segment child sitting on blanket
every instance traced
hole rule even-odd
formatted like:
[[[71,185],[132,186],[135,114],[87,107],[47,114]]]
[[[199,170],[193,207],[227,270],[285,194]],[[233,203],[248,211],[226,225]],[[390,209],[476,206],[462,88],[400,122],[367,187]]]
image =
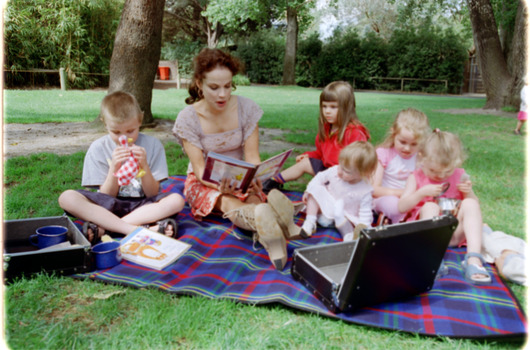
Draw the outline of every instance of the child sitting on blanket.
[[[59,204],[67,213],[85,221],[83,232],[91,244],[95,244],[104,234],[105,230],[126,235],[133,232],[137,227],[152,224],[151,229],[176,238],[177,226],[174,219],[165,219],[181,211],[184,206],[184,200],[181,195],[174,193],[160,193],[160,182],[168,177],[168,172],[164,148],[159,140],[139,132],[144,116],[135,97],[129,93],[118,91],[106,96],[102,101],[100,117],[109,133],[91,144],[85,157],[83,169],[82,186],[96,188],[97,192],[86,190],[67,190],[60,195]],[[136,170],[141,169],[143,176],[137,179],[121,166],[125,164]],[[120,136],[127,138],[128,144],[120,144]]]
[[[491,276],[484,266],[486,262],[481,254],[482,234],[482,216],[478,199],[472,188],[472,184],[464,170],[458,167],[464,162],[464,152],[459,137],[451,133],[435,130],[426,140],[418,154],[419,168],[410,175],[407,181],[404,192],[398,202],[398,209],[404,213],[409,212],[407,220],[427,219],[439,216],[442,212],[438,198],[445,198],[458,200],[460,204],[455,215],[459,222],[450,242],[450,246],[459,246],[467,242],[467,253],[462,263],[467,281],[474,284],[491,284]]]
[[[407,178],[416,168],[416,161],[418,149],[423,141],[428,135],[430,130],[429,122],[425,114],[413,108],[409,108],[403,110],[398,113],[390,130],[386,138],[376,150],[378,158],[378,165],[374,176],[372,180],[372,184],[374,188],[374,208],[376,212],[382,214],[390,221],[386,223],[398,223],[404,218],[405,214],[400,212],[397,207],[398,201],[404,190]]]
[[[328,169],[320,172],[310,181],[303,196],[303,200],[306,204],[306,218],[302,227],[301,236],[310,237],[316,231],[317,215],[319,224],[326,226],[334,224],[343,237],[343,241],[350,241],[356,238],[361,229],[370,225],[372,221],[372,195],[373,189],[369,182],[377,166],[377,156],[374,148],[370,143],[363,141],[358,141],[346,146],[339,154],[339,164]]]

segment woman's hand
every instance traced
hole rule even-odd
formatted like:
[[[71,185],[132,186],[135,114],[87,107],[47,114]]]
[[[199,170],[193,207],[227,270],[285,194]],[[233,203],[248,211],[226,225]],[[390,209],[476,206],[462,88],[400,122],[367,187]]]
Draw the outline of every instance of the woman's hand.
[[[255,181],[252,181],[248,189],[247,188],[247,193],[250,195],[257,195],[263,191],[263,187],[262,183],[260,179],[256,179]]]
[[[236,190],[237,185],[236,182],[232,182],[232,180],[228,178],[223,178],[218,186],[218,190],[223,194],[227,194],[231,195],[238,191],[239,190]]]

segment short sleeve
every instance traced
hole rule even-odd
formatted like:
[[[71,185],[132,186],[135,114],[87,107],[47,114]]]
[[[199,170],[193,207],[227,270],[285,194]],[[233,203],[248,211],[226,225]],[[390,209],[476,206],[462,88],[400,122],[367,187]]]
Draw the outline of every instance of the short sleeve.
[[[238,96],[238,100],[240,111],[240,119],[242,124],[243,136],[243,140],[247,140],[250,136],[257,126],[259,121],[263,115],[263,110],[255,102],[250,99],[240,96]]]
[[[188,106],[180,112],[177,117],[174,125],[172,129],[172,133],[176,138],[177,142],[182,146],[184,140],[192,144],[202,150],[203,148],[200,140],[200,136],[202,131],[199,121],[194,111],[193,106]]]
[[[84,159],[82,178],[82,187],[91,187],[96,188],[103,184],[109,172],[109,164],[107,160],[112,158],[112,152],[115,147],[109,135],[105,135],[92,143],[89,147]]]
[[[165,150],[161,142],[156,138],[147,135],[141,134],[142,140],[145,139],[145,144],[140,144],[140,146],[143,146],[146,150],[148,156],[147,159],[153,178],[157,181],[162,181],[168,177],[168,170],[166,157]]]
[[[390,148],[389,148],[380,147],[376,149],[376,153],[379,161],[383,167],[384,168],[386,168],[388,164],[393,157],[393,155]]]

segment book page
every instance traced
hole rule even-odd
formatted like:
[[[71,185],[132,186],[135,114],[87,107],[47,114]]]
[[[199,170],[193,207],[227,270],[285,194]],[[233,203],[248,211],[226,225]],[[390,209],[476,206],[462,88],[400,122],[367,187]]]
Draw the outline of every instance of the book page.
[[[283,165],[291,153],[292,149],[278,155],[268,159],[262,163],[258,166],[256,174],[255,173],[255,178],[259,178],[262,182],[274,176],[279,173]]]
[[[242,167],[235,165],[231,165],[224,163],[220,161],[215,161],[210,174],[210,181],[216,182],[220,182],[222,179],[227,178],[231,179],[235,183],[236,183],[238,188],[239,188],[248,171],[248,168]]]

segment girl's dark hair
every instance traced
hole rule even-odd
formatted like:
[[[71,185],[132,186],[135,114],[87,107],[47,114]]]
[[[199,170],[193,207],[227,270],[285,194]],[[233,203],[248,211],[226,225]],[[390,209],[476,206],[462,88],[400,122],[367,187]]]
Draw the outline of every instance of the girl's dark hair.
[[[204,48],[200,52],[194,59],[194,74],[188,91],[190,96],[184,101],[188,104],[192,104],[202,99],[203,98],[202,91],[201,92],[197,83],[203,80],[205,76],[205,74],[213,70],[219,66],[228,68],[234,77],[240,70],[240,62],[229,54],[219,49]]]

